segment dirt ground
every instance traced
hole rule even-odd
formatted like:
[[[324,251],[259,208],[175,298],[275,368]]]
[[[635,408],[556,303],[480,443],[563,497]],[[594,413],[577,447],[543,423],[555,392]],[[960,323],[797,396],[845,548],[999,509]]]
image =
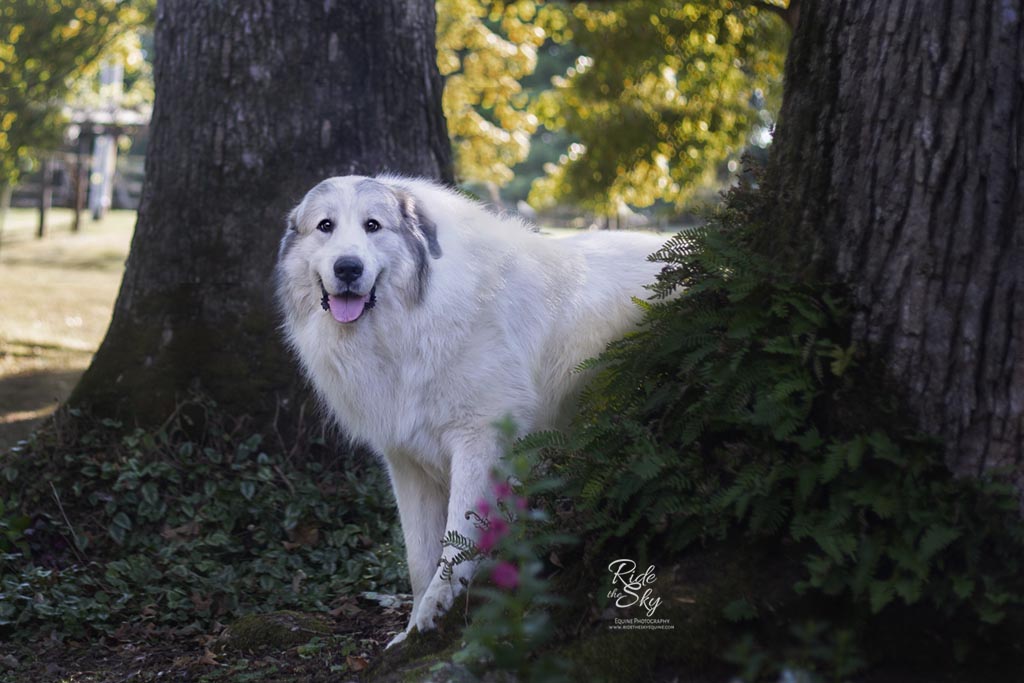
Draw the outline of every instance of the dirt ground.
[[[71,210],[54,209],[48,219],[48,233],[44,239],[36,240],[37,212],[29,209],[14,209],[8,214],[0,240],[0,451],[26,437],[71,391],[105,334],[121,279],[135,221],[135,211],[114,211],[97,223],[86,217],[79,233],[70,232]]]
[[[100,639],[33,642],[29,644],[0,644],[0,683],[118,683],[156,681],[200,683],[330,683],[358,680],[378,662],[391,635],[403,627],[408,618],[408,604],[388,610],[368,600],[353,599],[346,609],[317,616],[328,625],[328,632],[304,640],[302,644],[289,646],[268,642],[254,649],[240,649],[225,643],[224,632],[178,637],[165,633],[127,633]]]

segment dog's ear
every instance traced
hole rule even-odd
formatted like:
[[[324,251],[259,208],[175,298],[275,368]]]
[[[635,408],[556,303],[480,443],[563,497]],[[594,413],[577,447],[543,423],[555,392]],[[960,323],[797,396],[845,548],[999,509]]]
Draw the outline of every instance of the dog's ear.
[[[429,254],[436,259],[442,257],[442,251],[438,240],[436,224],[425,215],[419,203],[416,203],[416,215],[419,227],[427,242]]]
[[[299,207],[297,206],[288,213],[286,220],[286,229],[280,243],[279,249],[278,260],[282,260],[295,242],[298,236],[297,226],[297,222]]]
[[[424,212],[421,204],[413,194],[402,188],[392,187],[393,191],[398,199],[402,214],[402,218],[413,233],[417,232],[423,236],[430,256],[437,260],[443,255],[437,234],[437,226]]]
[[[297,222],[301,203],[292,209],[288,214],[286,220],[286,231],[294,232],[297,231]]]

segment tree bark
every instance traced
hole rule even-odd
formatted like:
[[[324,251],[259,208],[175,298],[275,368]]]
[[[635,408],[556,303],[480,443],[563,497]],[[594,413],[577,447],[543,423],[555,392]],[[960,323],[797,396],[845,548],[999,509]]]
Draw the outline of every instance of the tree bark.
[[[260,412],[293,395],[302,384],[289,353],[282,348],[270,278],[286,213],[312,185],[327,176],[388,170],[452,181],[451,156],[441,105],[441,81],[435,62],[433,0],[358,0],[305,3],[271,0],[249,3],[166,0],[157,7],[154,73],[156,92],[145,184],[129,259],[109,331],[70,401],[101,414],[129,414],[141,422],[161,421],[192,387],[200,387],[231,411]]]
[[[853,334],[883,366],[922,430],[945,440],[948,464],[956,473],[978,475],[996,468],[1010,468],[1019,488],[1024,487],[1024,187],[1019,165],[1024,157],[1022,106],[1024,99],[1024,10],[1018,0],[805,0],[788,58],[785,95],[767,177],[776,198],[775,223],[790,229],[785,236],[774,236],[773,255],[819,275],[835,276],[848,283],[857,307]]]

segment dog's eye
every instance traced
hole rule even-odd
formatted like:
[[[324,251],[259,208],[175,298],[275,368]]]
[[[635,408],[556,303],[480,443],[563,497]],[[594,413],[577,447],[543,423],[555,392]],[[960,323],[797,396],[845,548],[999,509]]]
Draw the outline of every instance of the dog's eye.
[[[317,224],[316,229],[322,232],[326,233],[330,233],[333,229],[333,223],[328,219],[324,219]]]
[[[370,233],[378,231],[381,227],[380,223],[374,219],[368,219],[365,224],[365,230]]]

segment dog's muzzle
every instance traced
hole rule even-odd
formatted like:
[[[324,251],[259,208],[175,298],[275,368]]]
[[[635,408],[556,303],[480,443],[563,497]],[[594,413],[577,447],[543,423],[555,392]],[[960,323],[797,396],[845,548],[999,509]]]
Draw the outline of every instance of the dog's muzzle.
[[[368,294],[360,295],[350,291],[335,295],[328,293],[321,281],[322,298],[320,303],[323,309],[331,313],[332,317],[339,322],[345,324],[352,323],[361,317],[365,311],[372,309],[376,304],[376,285],[373,286]]]

